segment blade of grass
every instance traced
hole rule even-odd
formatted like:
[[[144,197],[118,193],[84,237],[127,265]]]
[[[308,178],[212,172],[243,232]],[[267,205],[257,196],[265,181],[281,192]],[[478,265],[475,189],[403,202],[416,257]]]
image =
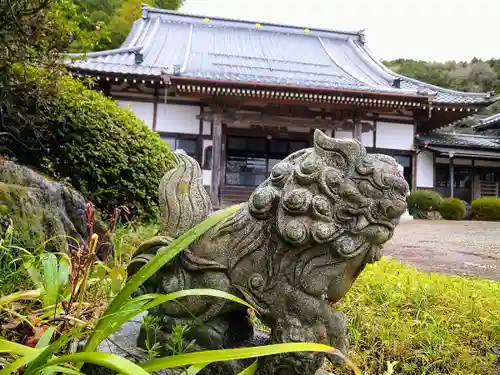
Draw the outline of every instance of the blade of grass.
[[[41,289],[36,289],[38,290],[21,291],[17,292],[4,296],[3,295],[0,299],[0,306],[8,304],[12,302],[13,302],[21,300],[30,300],[38,298],[41,294]]]
[[[196,375],[208,365],[211,363],[205,363],[203,364],[193,365],[183,372],[182,375]]]
[[[30,354],[39,354],[41,351],[38,349],[30,347],[20,344],[16,343],[0,338],[0,352],[8,352],[9,354],[16,355],[20,355],[22,356]]]
[[[42,282],[45,293],[42,295],[43,305],[46,306],[51,305],[55,305],[58,298],[59,286],[58,263],[57,257],[53,254],[49,253],[42,256]]]
[[[244,305],[253,310],[255,308],[245,301],[228,293],[211,289],[190,289],[188,290],[183,290],[167,294],[168,295],[154,294],[149,294],[140,296],[126,302],[125,304],[113,317],[112,323],[104,327],[101,333],[102,337],[107,337],[118,329],[120,326],[141,313],[159,305],[181,298],[189,296],[203,296],[223,298]]]
[[[35,347],[37,349],[42,349],[49,345],[50,343],[50,341],[55,330],[55,327],[49,327],[44,333],[39,340]]]
[[[35,353],[30,353],[15,360],[10,363],[4,368],[0,371],[0,375],[10,375],[15,373],[26,365],[39,355],[39,352]]]
[[[239,359],[252,358],[286,353],[301,352],[322,352],[339,356],[345,360],[347,366],[354,370],[356,374],[361,374],[360,370],[351,362],[337,349],[323,344],[305,343],[288,343],[254,347],[230,349],[225,349],[182,354],[178,355],[150,360],[150,361],[140,364],[142,368],[150,372],[166,369],[180,367],[190,365],[204,364],[210,362],[226,361]]]
[[[94,351],[97,347],[105,338],[102,333],[107,325],[112,323],[113,316],[133,293],[148,279],[162,267],[170,261],[190,244],[208,230],[238,210],[241,205],[237,205],[217,213],[211,216],[173,241],[169,246],[160,249],[155,256],[134,275],[133,275],[120,292],[113,300],[108,307],[104,315],[104,318],[99,321],[94,331],[87,342],[84,351]]]
[[[258,369],[258,360],[256,360],[248,367],[242,371],[238,374],[236,375],[254,375]]]
[[[81,372],[77,370],[70,368],[62,366],[50,366],[46,368],[45,371],[49,371],[54,374],[62,374],[81,375],[86,375]]]
[[[74,327],[73,329],[65,333],[50,345],[41,351],[41,353],[31,362],[30,362],[26,371],[26,374],[31,371],[43,365],[59,350],[63,347],[70,342],[87,333],[86,328],[95,322],[91,321],[83,325]]]
[[[120,356],[114,354],[101,352],[95,352],[91,353],[87,352],[78,353],[66,355],[52,359],[41,366],[31,371],[27,371],[24,375],[34,375],[45,369],[53,366],[70,362],[92,363],[115,371],[118,373],[125,375],[150,375],[148,372],[134,363]]]

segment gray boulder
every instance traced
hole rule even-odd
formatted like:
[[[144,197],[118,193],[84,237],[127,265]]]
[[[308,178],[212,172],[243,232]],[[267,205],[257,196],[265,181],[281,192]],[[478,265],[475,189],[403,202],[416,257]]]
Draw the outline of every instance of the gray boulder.
[[[61,183],[49,179],[29,168],[5,159],[0,159],[0,236],[11,224],[14,229],[14,237],[15,245],[20,246],[28,250],[32,250],[45,243],[45,251],[68,252],[68,246],[76,246],[75,240],[81,245],[87,243],[89,235],[87,228],[87,216],[85,211],[88,202],[79,192]],[[111,248],[105,225],[98,219],[94,217],[93,232],[98,234],[101,242],[98,254],[101,259],[109,255]]]

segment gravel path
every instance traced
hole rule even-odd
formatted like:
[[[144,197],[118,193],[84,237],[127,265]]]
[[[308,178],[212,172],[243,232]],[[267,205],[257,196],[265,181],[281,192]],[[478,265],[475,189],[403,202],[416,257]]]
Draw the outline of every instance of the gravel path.
[[[396,229],[394,237],[386,244],[384,254],[412,265],[422,270],[443,273],[475,275],[494,280],[500,281],[500,223],[495,222],[451,221],[410,220],[401,223]]]

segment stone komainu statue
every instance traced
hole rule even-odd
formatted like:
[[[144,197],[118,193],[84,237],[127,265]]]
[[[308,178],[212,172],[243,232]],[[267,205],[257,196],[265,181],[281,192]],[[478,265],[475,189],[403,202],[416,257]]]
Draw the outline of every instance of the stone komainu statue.
[[[260,185],[238,211],[207,232],[144,285],[145,293],[164,293],[193,288],[213,288],[231,293],[245,299],[255,307],[261,319],[272,330],[265,343],[277,343],[301,341],[329,344],[345,353],[347,348],[346,321],[342,314],[331,307],[345,295],[366,264],[377,261],[381,255],[381,246],[392,237],[394,230],[406,208],[407,183],[401,175],[394,158],[383,155],[369,155],[357,140],[330,138],[320,131],[315,131],[313,147],[293,153],[274,167],[270,177]],[[168,342],[172,326],[181,323],[190,325],[189,339],[196,339],[196,348],[214,349],[251,345],[254,333],[246,308],[230,301],[208,297],[188,297],[177,303],[166,304],[149,313],[162,318],[162,340]],[[162,205],[164,222],[160,235],[142,245],[137,251],[130,267],[132,273],[152,256],[159,248],[212,214],[210,200],[202,185],[201,170],[196,161],[186,155],[178,154],[176,168],[165,175],[160,187],[160,201]],[[259,374],[310,375],[321,366],[325,355],[314,353],[298,353],[260,359]],[[217,365],[205,370],[207,374],[236,374],[247,363],[235,362]]]

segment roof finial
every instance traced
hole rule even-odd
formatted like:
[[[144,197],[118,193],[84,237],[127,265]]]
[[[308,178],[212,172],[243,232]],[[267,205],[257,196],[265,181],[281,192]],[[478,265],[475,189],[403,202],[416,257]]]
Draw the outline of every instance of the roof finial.
[[[366,43],[366,39],[365,30],[359,30],[358,32],[359,38],[359,40],[361,44],[365,44]]]
[[[143,61],[143,54],[141,52],[137,51],[135,52],[134,53],[135,60],[135,64],[141,64]]]
[[[142,3],[142,17],[143,19],[147,19],[148,17],[148,13],[150,8],[148,4],[144,3]]]

